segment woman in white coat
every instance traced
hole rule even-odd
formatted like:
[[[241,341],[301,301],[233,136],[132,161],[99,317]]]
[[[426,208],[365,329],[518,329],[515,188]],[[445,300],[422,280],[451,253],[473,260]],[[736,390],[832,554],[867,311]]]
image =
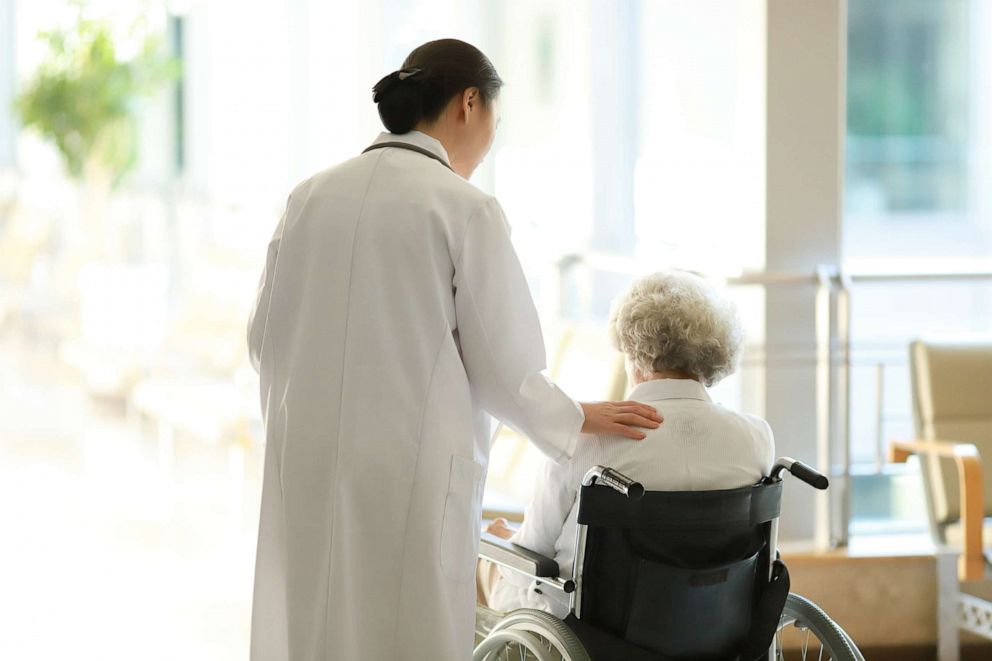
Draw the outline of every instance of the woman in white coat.
[[[523,433],[551,458],[561,460],[572,455],[581,431],[644,437],[634,426],[654,428],[661,422],[654,408],[632,402],[576,404],[544,376],[545,354],[539,321],[499,203],[466,181],[492,145],[500,80],[489,60],[476,48],[457,40],[440,40],[416,48],[400,69],[376,84],[374,98],[387,130],[362,155],[313,176],[294,188],[272,240],[248,330],[251,360],[260,373],[266,448],[252,619],[251,658],[255,661],[429,661],[465,661],[471,655],[481,499],[489,451],[491,414]]]

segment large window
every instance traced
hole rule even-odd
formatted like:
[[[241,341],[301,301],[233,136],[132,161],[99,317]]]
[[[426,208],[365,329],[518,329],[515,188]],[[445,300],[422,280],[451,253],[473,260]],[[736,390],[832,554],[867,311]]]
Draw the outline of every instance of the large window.
[[[853,285],[851,403],[852,459],[864,479],[855,481],[855,530],[924,528],[921,488],[914,469],[901,476],[898,469],[883,466],[888,439],[913,437],[908,357],[908,342],[921,337],[974,337],[988,332],[992,319],[992,288],[978,279],[937,280],[920,275],[933,272],[989,270],[992,253],[992,213],[990,106],[992,83],[992,5],[982,0],[849,0],[848,17],[846,183],[843,226],[846,267],[849,272],[904,273],[902,280]],[[882,470],[892,475],[890,489],[872,474]]]
[[[851,211],[900,214],[945,212],[960,214],[967,209],[968,73],[969,40],[967,16],[968,2],[960,0],[892,3],[856,0],[850,4],[848,103],[848,150],[849,182],[848,207]]]
[[[913,258],[986,257],[992,244],[992,221],[988,213],[992,200],[989,173],[990,134],[988,127],[991,49],[988,44],[992,28],[987,3],[977,0],[910,0],[895,3],[882,0],[853,0],[849,1],[845,251],[853,260],[876,259],[896,254]]]

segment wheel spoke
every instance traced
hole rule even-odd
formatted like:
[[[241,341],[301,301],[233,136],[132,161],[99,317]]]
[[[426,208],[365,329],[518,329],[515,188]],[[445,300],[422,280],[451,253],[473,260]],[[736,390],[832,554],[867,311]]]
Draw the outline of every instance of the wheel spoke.
[[[774,636],[775,646],[774,660],[779,661],[786,661],[786,659],[799,659],[813,661],[847,661],[849,657],[831,646],[830,638],[825,638],[820,629],[808,622],[802,621],[796,621],[790,626],[786,626],[776,631]]]

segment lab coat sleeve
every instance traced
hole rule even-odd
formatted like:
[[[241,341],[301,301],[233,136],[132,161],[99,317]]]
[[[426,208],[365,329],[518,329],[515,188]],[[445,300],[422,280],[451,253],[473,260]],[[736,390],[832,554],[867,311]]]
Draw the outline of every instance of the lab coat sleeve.
[[[283,232],[286,215],[284,212],[268,245],[265,265],[258,284],[256,300],[248,320],[247,334],[250,362],[257,372],[260,368],[260,360],[267,320],[277,256]]]
[[[460,253],[456,256],[453,282],[458,335],[464,364],[474,395],[482,408],[530,439],[546,455],[556,461],[565,460],[573,454],[584,416],[581,407],[545,376],[546,356],[540,324],[523,271],[511,242],[507,222],[497,201],[491,197],[473,215],[467,224]]]

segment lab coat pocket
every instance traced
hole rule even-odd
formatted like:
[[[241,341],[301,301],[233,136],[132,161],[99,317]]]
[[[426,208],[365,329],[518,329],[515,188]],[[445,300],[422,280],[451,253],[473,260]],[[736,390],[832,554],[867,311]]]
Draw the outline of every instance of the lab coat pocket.
[[[477,545],[480,534],[479,526],[484,473],[484,467],[471,459],[459,456],[452,456],[451,461],[447,494],[445,500],[440,541],[440,563],[443,574],[449,579],[458,582],[467,582],[475,577]]]

